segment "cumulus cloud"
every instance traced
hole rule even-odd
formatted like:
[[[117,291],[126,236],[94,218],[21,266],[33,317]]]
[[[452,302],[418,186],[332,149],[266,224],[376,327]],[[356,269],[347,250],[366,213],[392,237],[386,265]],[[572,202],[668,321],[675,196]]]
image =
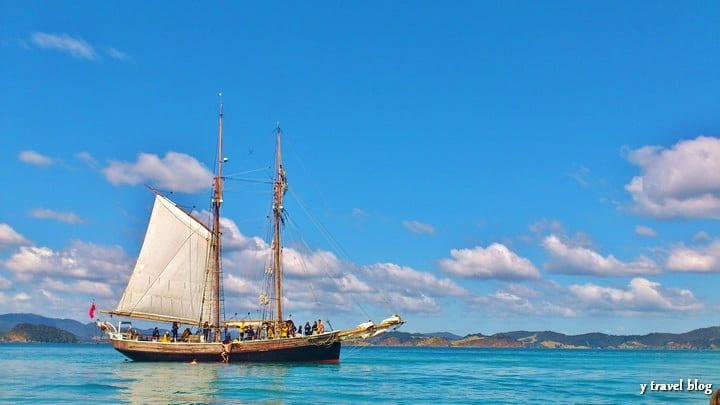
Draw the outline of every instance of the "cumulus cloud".
[[[406,312],[422,314],[436,313],[441,307],[439,300],[446,297],[467,297],[469,292],[448,278],[439,278],[430,273],[390,263],[379,263],[362,266],[339,258],[332,252],[321,249],[302,248],[286,241],[286,246],[283,250],[283,282],[286,304],[295,311],[309,310],[358,311],[354,303]],[[225,246],[230,246],[223,258],[224,270],[227,280],[224,286],[227,301],[246,307],[257,307],[263,274],[271,265],[269,244],[259,238],[245,236],[231,220],[224,218],[220,220],[226,242]]]
[[[630,281],[628,288],[616,288],[599,286],[589,283],[581,285],[572,285],[567,288],[578,300],[577,305],[589,312],[617,312],[627,314],[637,313],[670,312],[684,312],[702,309],[704,305],[693,294],[689,289],[664,288],[660,283],[643,278],[635,278]]]
[[[29,214],[31,217],[41,219],[53,219],[58,221],[67,223],[72,224],[84,224],[88,222],[87,220],[72,212],[61,212],[48,209],[38,208],[30,211]]]
[[[240,230],[236,223],[232,219],[225,217],[220,217],[220,224],[221,230],[223,237],[223,251],[231,251],[244,250],[264,252],[268,252],[270,247],[263,239],[256,237],[245,236]],[[193,210],[192,214],[203,222],[210,228],[211,214],[208,210],[203,210],[199,212]]]
[[[573,317],[579,314],[569,302],[566,289],[550,281],[541,281],[534,284],[534,288],[514,283],[507,283],[500,289],[488,294],[472,297],[469,301],[470,306],[475,311],[485,312],[490,316],[502,318],[513,315],[528,316],[552,316]]]
[[[69,54],[76,58],[90,60],[95,60],[97,56],[93,47],[81,38],[76,38],[66,34],[54,34],[41,32],[37,32],[31,35],[31,41],[36,47],[55,50]]]
[[[537,314],[537,308],[527,299],[506,291],[497,291],[493,293],[481,298],[480,302],[487,305],[491,305],[494,307],[501,307],[504,311],[521,314]]]
[[[136,162],[129,162],[111,161],[109,165],[102,170],[107,180],[114,185],[128,184],[133,185],[148,181],[155,182],[158,187],[179,192],[193,193],[210,187],[212,183],[213,173],[206,167],[190,155],[176,152],[168,152],[163,159],[154,154],[140,153]]]
[[[25,163],[37,166],[48,166],[54,164],[54,159],[41,154],[33,150],[25,150],[20,152],[18,156],[19,160]]]
[[[708,245],[694,248],[688,247],[683,244],[678,244],[672,247],[669,252],[666,265],[669,270],[681,272],[694,272],[699,273],[720,272],[720,241],[716,240]]]
[[[678,217],[695,218],[720,218],[720,138],[701,136],[695,139],[680,141],[668,149],[658,146],[647,146],[631,151],[627,155],[628,160],[640,168],[641,174],[633,178],[624,188],[632,195],[634,211],[657,218],[674,218]]]
[[[402,313],[412,313],[422,315],[435,315],[441,313],[442,307],[435,298],[423,294],[415,295],[408,295],[395,292],[391,292],[386,297],[388,305],[395,310]]]
[[[17,232],[10,226],[4,223],[0,223],[0,247],[4,246],[8,246],[25,245],[31,244],[29,240]]]
[[[31,300],[31,296],[28,294],[24,292],[18,292],[13,298],[18,301],[23,302],[27,302]]]
[[[50,278],[44,278],[39,284],[40,288],[46,291],[70,293],[87,294],[97,297],[111,298],[115,295],[108,284],[102,282],[83,280],[76,280],[68,283],[64,281]]]
[[[364,267],[363,272],[369,279],[382,286],[386,289],[406,290],[419,291],[430,296],[439,297],[453,296],[457,297],[466,296],[469,292],[448,278],[440,279],[429,273],[416,270],[409,267],[390,263],[378,263]]]
[[[635,228],[635,234],[640,236],[655,237],[657,236],[657,232],[651,228],[646,226],[641,225],[637,225]]]
[[[605,257],[588,248],[579,246],[572,246],[565,242],[555,235],[550,235],[543,240],[542,245],[551,256],[551,260],[545,266],[548,270],[559,273],[572,274],[580,274],[602,276],[650,275],[661,273],[661,267],[651,259],[641,256],[630,262],[623,262],[611,255]]]
[[[433,226],[428,224],[423,223],[415,220],[409,221],[411,220],[403,220],[402,225],[411,232],[415,234],[434,234],[435,230]]]
[[[113,283],[124,283],[128,279],[132,266],[132,261],[119,246],[105,246],[79,241],[74,241],[64,250],[56,251],[47,247],[21,246],[6,260],[2,262],[2,266],[14,273],[16,278],[24,282],[30,281],[38,277],[44,278],[48,277],[71,278],[81,280],[99,281]]]
[[[528,259],[520,257],[502,244],[494,243],[485,248],[478,246],[472,249],[453,249],[450,253],[453,259],[443,259],[438,262],[440,269],[446,273],[468,278],[513,280],[524,279],[540,279],[540,274],[533,264]]]

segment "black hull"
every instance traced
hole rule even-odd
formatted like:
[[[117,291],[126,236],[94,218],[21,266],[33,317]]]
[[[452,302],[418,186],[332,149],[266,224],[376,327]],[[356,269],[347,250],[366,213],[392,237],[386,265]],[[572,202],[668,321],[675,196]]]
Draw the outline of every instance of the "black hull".
[[[228,363],[253,362],[257,363],[270,362],[281,363],[304,362],[329,362],[334,363],[339,361],[341,343],[337,341],[328,345],[310,345],[298,347],[272,349],[264,351],[245,351],[229,352]],[[216,353],[174,353],[127,350],[115,347],[119,352],[134,361],[141,362],[211,362],[215,363],[222,362],[221,356]]]

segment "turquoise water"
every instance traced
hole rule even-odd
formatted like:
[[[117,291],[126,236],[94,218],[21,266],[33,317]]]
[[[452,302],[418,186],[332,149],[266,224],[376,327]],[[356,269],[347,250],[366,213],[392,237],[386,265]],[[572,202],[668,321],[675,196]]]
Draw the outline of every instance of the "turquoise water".
[[[468,403],[489,404],[547,403],[574,404],[676,403],[707,404],[710,397],[703,392],[687,390],[687,378],[720,387],[720,351],[644,351],[429,348],[344,347],[339,364],[212,364],[136,363],[128,361],[108,345],[76,344],[0,344],[0,403],[123,403],[144,404],[167,403],[206,403],[235,404],[239,403],[302,404],[331,403],[464,404]],[[652,382],[677,383],[684,379],[683,390],[671,392],[649,391],[640,396],[640,384]]]

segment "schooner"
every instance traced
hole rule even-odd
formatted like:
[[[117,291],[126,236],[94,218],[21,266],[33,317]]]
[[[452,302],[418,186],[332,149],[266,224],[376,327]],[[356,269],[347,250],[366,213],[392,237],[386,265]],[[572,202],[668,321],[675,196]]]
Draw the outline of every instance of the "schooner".
[[[211,204],[211,219],[208,226],[155,190],[154,203],[143,243],[133,271],[122,297],[115,309],[101,312],[126,318],[163,322],[196,328],[199,333],[172,340],[143,337],[137,334],[130,321],[120,321],[116,325],[108,321],[97,320],[96,324],[107,334],[109,341],[117,351],[135,361],[230,362],[298,362],[302,361],[339,362],[341,342],[368,338],[400,327],[405,322],[396,314],[378,323],[365,322],[352,329],[331,331],[305,335],[287,334],[288,322],[283,316],[283,278],[282,255],[283,201],[288,185],[282,161],[280,128],[276,130],[276,147],[272,199],[272,272],[275,306],[272,319],[245,320],[243,321],[222,319],[222,251],[220,223],[221,206],[223,202],[223,155],[223,107],[221,99],[218,120],[217,152]],[[223,339],[223,332],[229,329],[247,328],[251,331],[251,339],[237,340]]]

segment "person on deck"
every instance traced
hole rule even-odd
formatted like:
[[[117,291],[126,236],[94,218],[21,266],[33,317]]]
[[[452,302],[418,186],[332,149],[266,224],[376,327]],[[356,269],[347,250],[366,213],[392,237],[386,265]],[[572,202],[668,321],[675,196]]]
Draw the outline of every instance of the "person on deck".
[[[318,329],[317,321],[314,321],[314,322],[311,329],[311,334],[317,334],[317,327]]]
[[[192,333],[190,329],[191,328],[186,328],[183,332],[181,338],[182,341],[188,341],[188,339]]]
[[[322,321],[323,320],[318,319],[317,324],[317,333],[320,334],[324,333],[324,325]]]
[[[158,327],[155,327],[152,334],[153,340],[156,341],[160,338],[160,333]]]
[[[173,322],[172,327],[172,338],[175,343],[178,339],[178,330],[179,326],[177,322]]]
[[[308,336],[311,335],[312,331],[311,327],[309,323],[310,322],[306,322],[305,326],[304,327],[304,335]]]
[[[210,334],[210,330],[208,321],[205,321],[203,325],[203,330],[204,340],[205,342],[209,342]]]
[[[282,338],[286,338],[288,337],[289,327],[288,329],[288,324],[287,322],[283,322],[281,325],[280,337]]]

